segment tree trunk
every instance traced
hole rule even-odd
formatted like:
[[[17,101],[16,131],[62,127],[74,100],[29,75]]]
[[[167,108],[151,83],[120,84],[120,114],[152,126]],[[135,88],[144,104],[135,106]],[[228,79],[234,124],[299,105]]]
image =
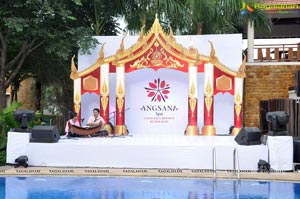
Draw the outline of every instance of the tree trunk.
[[[203,23],[201,22],[200,21],[197,25],[197,35],[202,35],[202,34],[203,30],[202,32],[203,28]]]
[[[14,83],[15,84],[11,85],[11,97],[10,95],[11,102],[17,102],[18,100],[18,92],[17,94],[18,88],[17,90],[18,86]]]
[[[0,110],[4,109],[6,106],[6,89],[4,85],[4,81],[1,81],[0,79]]]
[[[40,80],[38,79],[36,79],[36,98],[35,109],[40,111],[42,112],[41,108],[42,92],[42,85]]]
[[[14,90],[13,86],[11,86],[11,90],[10,101],[13,102],[14,100],[14,93],[15,95]]]

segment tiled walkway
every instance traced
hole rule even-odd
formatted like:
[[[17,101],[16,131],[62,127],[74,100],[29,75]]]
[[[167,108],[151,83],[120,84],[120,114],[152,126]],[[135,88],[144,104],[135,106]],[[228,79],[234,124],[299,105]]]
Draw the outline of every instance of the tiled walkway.
[[[238,179],[238,175],[230,171],[217,171],[214,176],[214,172],[209,170],[187,169],[147,169],[125,168],[70,168],[48,167],[30,167],[26,168],[22,167],[15,168],[9,165],[0,167],[0,176],[33,176],[37,175],[62,176],[129,176],[152,177],[172,177],[195,178],[214,178],[215,175],[217,178]],[[272,172],[268,173],[250,172],[240,172],[240,178],[243,179],[271,180],[288,181],[300,181],[300,172]]]

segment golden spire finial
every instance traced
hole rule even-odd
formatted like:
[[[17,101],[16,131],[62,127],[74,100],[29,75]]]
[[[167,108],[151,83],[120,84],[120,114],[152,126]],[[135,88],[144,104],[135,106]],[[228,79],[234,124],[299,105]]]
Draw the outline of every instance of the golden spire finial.
[[[107,42],[104,42],[101,47],[101,48],[99,52],[99,56],[96,62],[97,64],[98,65],[102,65],[100,64],[104,63],[104,47],[106,43]]]
[[[198,53],[198,51],[195,47],[194,49],[194,43],[191,36],[189,36],[190,43],[189,44],[189,49],[188,50],[191,56],[194,57],[195,57],[195,60]]]
[[[243,59],[242,63],[239,68],[237,72],[237,77],[240,78],[245,78],[246,76],[245,72],[246,68],[246,56],[247,55],[243,54]]]
[[[77,79],[78,77],[77,69],[74,61],[75,56],[74,54],[71,60],[71,71],[70,78],[73,80]]]
[[[161,30],[162,32],[162,30],[161,26],[157,17],[156,17],[154,22],[151,28],[151,30],[154,34],[158,35]]]
[[[122,38],[120,45],[120,49],[119,47],[120,50],[124,51],[125,47],[124,49],[124,40],[126,36],[125,34]]]
[[[144,35],[144,33],[145,23],[141,28],[139,35],[138,42],[139,42],[143,41]]]
[[[210,59],[209,57],[210,62],[214,64],[214,63],[218,63],[219,61],[216,55],[215,56],[215,51],[213,43],[209,40],[209,41],[211,48],[210,55]]]
[[[175,41],[175,39],[173,31],[170,25],[169,24],[170,34],[169,32],[169,37],[170,41]]]
[[[189,44],[189,48],[192,48],[190,49],[194,48],[194,43],[190,35],[189,37],[190,43]]]
[[[100,58],[104,58],[104,47],[106,43],[107,42],[104,42],[101,47],[101,49],[99,55]]]
[[[120,48],[116,51],[116,62],[118,60],[120,56],[124,51],[125,47],[124,46],[124,40],[126,36],[125,34],[122,39],[120,44]]]

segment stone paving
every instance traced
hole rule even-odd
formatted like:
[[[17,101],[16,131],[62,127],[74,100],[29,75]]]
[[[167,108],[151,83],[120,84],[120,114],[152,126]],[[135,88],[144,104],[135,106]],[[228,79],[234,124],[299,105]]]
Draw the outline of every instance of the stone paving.
[[[187,169],[149,169],[127,168],[89,168],[91,167],[83,168],[77,168],[71,167],[67,168],[57,167],[26,167],[28,168],[20,167],[16,168],[12,165],[8,165],[0,167],[0,176],[35,176],[39,175],[56,176],[98,176],[96,177],[107,176],[115,177],[122,176],[149,177],[171,177],[194,178],[215,178],[213,177],[224,179],[238,179],[239,176],[241,180],[242,179],[265,180],[271,181],[275,180],[280,181],[296,181],[300,182],[300,171],[288,172],[260,172],[248,171],[250,172],[241,171],[239,174],[232,171],[216,171],[216,174],[211,170]]]

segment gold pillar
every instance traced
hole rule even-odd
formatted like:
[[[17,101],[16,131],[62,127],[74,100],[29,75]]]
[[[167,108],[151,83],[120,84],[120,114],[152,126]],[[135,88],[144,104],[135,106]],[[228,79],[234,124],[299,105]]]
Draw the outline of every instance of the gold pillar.
[[[127,135],[127,129],[125,123],[125,66],[123,65],[121,65],[116,67],[116,125],[114,130],[114,134],[117,135]]]
[[[79,121],[81,121],[81,78],[78,78],[74,80],[74,88],[73,86],[74,90],[73,95],[74,111],[78,114],[78,116]]]
[[[111,135],[113,134],[111,126],[109,124],[109,64],[107,63],[103,64],[102,64],[100,68],[100,107],[101,113],[100,111],[101,116],[101,118],[102,116],[106,123],[106,125],[105,129],[108,131],[109,135]]]
[[[214,66],[211,64],[209,63],[204,65],[204,125],[202,129],[202,134],[205,135],[214,135],[217,133],[213,124],[214,108]]]
[[[187,126],[185,135],[190,136],[200,135],[199,134],[199,129],[197,125],[197,119],[198,99],[197,100],[198,93],[198,67],[191,64],[189,64],[188,73],[189,86],[188,107],[188,126]]]
[[[234,96],[234,129],[232,130],[232,134],[233,136],[237,135],[242,127],[242,118],[243,120],[242,112],[242,108],[243,90],[243,83],[244,79],[242,78],[235,77],[235,81]]]

